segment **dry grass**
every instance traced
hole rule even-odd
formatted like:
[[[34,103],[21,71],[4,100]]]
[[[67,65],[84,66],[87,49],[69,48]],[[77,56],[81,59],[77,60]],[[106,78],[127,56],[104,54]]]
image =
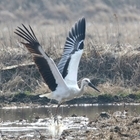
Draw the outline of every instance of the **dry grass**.
[[[84,77],[89,77],[95,85],[99,85],[103,93],[109,92],[110,94],[121,92],[130,92],[132,93],[140,91],[140,38],[139,20],[140,18],[138,8],[134,6],[139,4],[137,1],[123,1],[122,3],[114,1],[111,2],[102,0],[95,2],[93,7],[90,0],[89,2],[84,0],[80,1],[78,7],[77,5],[78,1],[74,2],[70,1],[68,4],[65,0],[57,2],[56,0],[52,1],[47,1],[41,0],[40,2],[36,1],[33,3],[26,0],[24,4],[20,0],[7,6],[3,0],[0,7],[3,11],[1,14],[9,17],[9,20],[3,17],[0,27],[0,44],[1,48],[0,55],[0,68],[2,69],[7,66],[32,63],[31,55],[27,51],[25,47],[20,44],[21,38],[18,38],[14,33],[16,26],[21,26],[21,22],[27,25],[30,23],[38,39],[45,50],[57,63],[61,55],[64,46],[66,35],[73,24],[81,15],[86,17],[87,21],[87,27],[84,53],[80,63],[78,76],[78,80],[80,80]],[[23,69],[12,70],[5,72],[1,71],[0,84],[0,88],[1,92],[11,92],[24,91],[28,90],[32,92],[40,92],[36,89],[44,89],[42,82],[42,79],[39,75],[37,70],[33,67],[27,67]],[[14,15],[10,14],[5,11],[8,9],[13,10]],[[5,5],[7,9],[3,9]],[[105,88],[111,89],[109,91]],[[83,11],[80,11],[81,7]],[[6,24],[3,24],[5,20]],[[14,19],[19,19],[18,21]]]
[[[85,49],[80,63],[78,77],[79,80],[85,77],[89,77],[95,85],[99,85],[100,90],[104,93],[116,94],[121,93],[133,93],[139,91],[140,87],[140,62],[139,41],[137,29],[131,27],[130,29],[131,33],[133,29],[134,36],[129,36],[130,33],[126,32],[125,28],[130,27],[130,25],[111,25],[106,23],[106,26],[100,25],[96,25],[91,22],[89,26],[87,26],[87,35],[85,43]],[[45,92],[44,88],[48,89],[42,84],[42,79],[39,75],[37,69],[33,67],[27,67],[23,69],[17,69],[12,71],[3,72],[1,78],[1,91],[6,92],[19,92],[28,90],[35,93],[42,92]],[[56,27],[48,28],[44,26],[40,27],[40,32],[37,32],[37,27],[33,27],[42,45],[45,50],[57,63],[62,52],[67,32],[70,25],[59,25]],[[3,37],[2,42],[3,40],[1,55],[1,69],[7,66],[16,65],[23,63],[27,64],[32,62],[31,56],[24,47],[19,43],[20,39],[8,30],[9,37],[5,40],[3,39],[7,37]],[[52,33],[48,35],[44,33],[43,30],[46,30]],[[11,40],[10,42],[7,40]],[[120,37],[117,36],[120,35]]]

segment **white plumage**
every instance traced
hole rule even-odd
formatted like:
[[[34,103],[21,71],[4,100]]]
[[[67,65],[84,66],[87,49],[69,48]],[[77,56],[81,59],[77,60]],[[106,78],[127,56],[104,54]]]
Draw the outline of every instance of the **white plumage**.
[[[22,42],[32,55],[35,62],[39,70],[39,71],[43,78],[45,82],[49,87],[52,92],[42,95],[39,96],[42,97],[48,97],[48,98],[57,100],[60,104],[65,101],[81,96],[83,94],[84,86],[89,86],[93,88],[99,92],[99,90],[92,84],[88,78],[84,78],[81,83],[81,87],[79,88],[77,84],[77,75],[79,63],[83,52],[85,35],[85,29],[86,27],[85,18],[81,18],[74,26],[69,33],[68,38],[67,36],[63,54],[60,61],[56,67],[56,65],[53,60],[53,59],[48,56],[49,55],[45,53],[35,35],[31,27],[29,26],[30,30],[28,30],[23,24],[23,29],[19,27],[17,28],[15,33],[28,42],[26,43]]]

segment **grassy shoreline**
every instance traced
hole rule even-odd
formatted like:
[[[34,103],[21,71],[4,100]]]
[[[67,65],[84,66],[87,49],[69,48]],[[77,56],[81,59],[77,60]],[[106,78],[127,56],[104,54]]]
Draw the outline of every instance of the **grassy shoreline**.
[[[75,98],[71,100],[64,103],[64,105],[84,104],[117,104],[115,105],[122,103],[122,104],[126,103],[131,104],[136,103],[140,103],[140,96],[139,96],[135,94],[123,95],[113,95],[115,96],[108,94],[102,94],[104,95],[93,96],[89,95],[85,95],[78,98]],[[48,105],[50,103],[50,99],[46,98],[40,98],[39,95],[30,95],[26,93],[17,93],[19,94],[11,95],[4,95],[0,96],[1,107],[10,106],[23,106],[31,106],[38,105],[36,106],[44,105]],[[57,103],[54,99],[53,101],[52,99],[51,104],[57,104]]]

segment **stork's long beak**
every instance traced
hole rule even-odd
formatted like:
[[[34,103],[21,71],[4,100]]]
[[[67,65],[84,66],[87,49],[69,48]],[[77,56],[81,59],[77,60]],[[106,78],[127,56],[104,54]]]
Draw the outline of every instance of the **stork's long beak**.
[[[97,91],[100,92],[90,81],[88,84],[88,85]]]

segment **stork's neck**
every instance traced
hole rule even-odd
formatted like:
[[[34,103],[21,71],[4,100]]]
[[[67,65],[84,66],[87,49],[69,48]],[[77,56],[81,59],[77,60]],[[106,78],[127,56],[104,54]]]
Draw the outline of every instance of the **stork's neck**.
[[[82,93],[84,90],[85,85],[82,79],[81,84],[81,86],[80,89]]]

